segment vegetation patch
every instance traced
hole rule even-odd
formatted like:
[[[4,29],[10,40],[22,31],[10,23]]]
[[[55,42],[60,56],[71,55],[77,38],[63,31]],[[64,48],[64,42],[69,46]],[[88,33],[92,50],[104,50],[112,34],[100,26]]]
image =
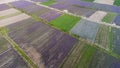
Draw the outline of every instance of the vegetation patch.
[[[68,31],[78,22],[80,22],[78,21],[82,18],[74,16],[66,14],[65,14],[63,15],[62,15],[54,20],[51,21],[50,24],[62,30],[63,31],[67,32]]]
[[[109,13],[101,20],[104,22],[111,23],[114,19],[116,15],[115,13]]]
[[[84,1],[89,2],[93,2],[95,0],[81,0]]]
[[[113,5],[120,6],[120,0],[115,0],[114,3],[115,4]]]
[[[55,4],[57,2],[54,0],[48,0],[48,1],[40,3],[41,4],[48,6]]]

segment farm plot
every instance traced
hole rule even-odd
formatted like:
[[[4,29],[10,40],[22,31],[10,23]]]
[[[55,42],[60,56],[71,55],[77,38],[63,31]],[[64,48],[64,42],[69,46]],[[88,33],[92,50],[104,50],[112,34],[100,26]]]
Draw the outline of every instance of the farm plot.
[[[72,48],[73,46],[77,41],[77,40],[59,31],[52,28],[51,27],[39,22],[24,22],[26,21],[22,22],[22,20],[20,23],[16,23],[12,25],[8,26],[10,33],[9,31],[9,36],[19,45],[23,48],[23,49],[39,67],[42,65],[42,67],[41,68],[43,67],[50,68],[58,68],[61,63]],[[16,28],[17,26],[17,30]],[[22,25],[19,25],[20,24]]]
[[[96,10],[91,9],[83,7],[81,7],[76,5],[72,5],[67,8],[66,9],[70,12],[77,15],[81,15],[87,17],[91,16],[92,14],[96,12]]]
[[[107,13],[103,11],[97,11],[89,17],[89,20],[96,21],[101,21],[102,20],[104,16],[106,16]]]
[[[71,52],[67,57],[65,60],[62,64],[60,68],[87,68],[96,50],[96,49],[85,42],[81,42],[81,41],[77,43],[75,47],[74,45],[74,48]]]
[[[120,54],[120,29],[115,28],[111,28],[113,29],[113,51],[118,54]]]
[[[57,3],[50,6],[51,7],[56,8],[60,10],[64,10],[68,8],[70,5],[63,3]]]
[[[89,2],[93,2],[95,0],[80,0],[82,1]]]
[[[66,32],[70,30],[81,18],[70,15],[66,14],[64,14],[59,17],[55,19],[48,23],[51,24],[53,26],[54,26]]]
[[[114,3],[115,4],[113,5],[120,6],[120,0],[115,0]]]
[[[117,6],[110,5],[97,3],[86,2],[75,0],[77,1],[69,0],[68,2],[73,5],[75,5],[79,6],[93,9],[98,10],[109,12],[120,13],[120,8]]]
[[[120,26],[120,14],[118,14],[115,18],[113,22],[115,24],[119,26]]]
[[[9,49],[8,51],[1,55],[0,56],[0,60],[1,58],[0,63],[0,68],[29,68],[29,67],[26,63],[22,58],[22,57],[19,56],[13,49]]]
[[[28,13],[32,13],[35,14],[35,13],[44,9],[44,7],[33,4],[33,5],[28,6],[22,9]],[[33,9],[34,9],[34,10],[33,11]]]
[[[4,4],[0,4],[0,11],[2,11],[10,8],[8,5]]]
[[[109,26],[101,25],[100,25],[99,29],[96,35],[95,42],[96,43],[100,44],[102,46],[99,46],[105,49],[109,49],[110,47],[110,43],[111,45],[110,40],[112,41],[110,35],[111,35],[110,32],[110,27]]]
[[[31,5],[33,5],[33,3],[27,1],[21,0],[22,1],[17,1],[9,3],[16,7],[20,9],[23,9]]]
[[[47,21],[51,21],[57,18],[62,15],[62,13],[57,11],[51,10],[50,11],[39,16],[39,17],[47,20]]]
[[[112,56],[97,50],[95,54],[94,55],[94,56],[91,61],[88,68],[119,68],[120,66],[120,60]]]
[[[3,10],[5,11],[0,11],[0,20],[6,18],[14,16],[20,14],[21,12],[15,9],[11,8],[12,9]]]
[[[39,3],[47,6],[49,6],[56,3],[56,1],[54,0],[49,0],[45,2],[44,2]]]
[[[12,17],[1,20],[0,21],[0,27],[6,26],[17,22],[22,20],[30,18],[31,17],[23,13]]]
[[[70,32],[79,36],[93,42],[95,40],[96,34],[99,28],[99,24],[97,23],[96,23],[86,20],[83,19],[73,27],[70,31]]]
[[[30,1],[39,2],[45,2],[49,0],[32,0]]]
[[[112,13],[107,13],[107,15],[101,20],[104,22],[108,23],[112,23],[115,18],[115,16],[118,14]]]
[[[11,45],[6,41],[8,40],[5,40],[1,35],[0,37],[0,55],[4,53],[6,51],[11,48]]]

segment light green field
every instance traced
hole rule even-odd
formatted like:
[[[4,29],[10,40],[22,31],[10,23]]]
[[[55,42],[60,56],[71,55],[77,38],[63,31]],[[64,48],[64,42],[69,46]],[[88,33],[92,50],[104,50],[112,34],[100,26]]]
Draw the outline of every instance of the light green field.
[[[47,6],[49,6],[56,3],[57,2],[53,0],[49,0],[46,2],[39,3]]]
[[[116,15],[115,13],[109,13],[101,20],[104,22],[111,23],[114,19]]]
[[[63,15],[62,15],[54,20],[51,21],[50,24],[62,30],[63,31],[67,32],[68,31],[81,19],[80,17],[76,17],[71,15],[65,14]]]
[[[84,42],[79,42],[79,44],[77,44],[70,54],[68,56],[61,66],[60,68],[87,68],[96,51],[96,49],[88,44],[87,44]]]
[[[93,2],[95,0],[81,0],[84,1],[89,2]]]

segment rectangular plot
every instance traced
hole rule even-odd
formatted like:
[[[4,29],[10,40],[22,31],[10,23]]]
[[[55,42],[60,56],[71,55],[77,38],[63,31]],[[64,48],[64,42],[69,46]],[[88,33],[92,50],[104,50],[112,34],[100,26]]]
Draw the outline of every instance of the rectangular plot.
[[[118,67],[119,68],[120,64],[120,60],[112,56],[107,54],[100,51],[97,51],[91,61],[88,68],[114,68]]]
[[[19,14],[19,15],[8,18],[1,20],[0,21],[0,27],[6,26],[17,22],[22,20],[30,18],[31,17],[23,13],[21,14]]]
[[[85,2],[76,0],[76,1],[71,0],[67,1],[71,4],[84,7],[89,8],[90,8],[103,11],[110,12],[120,13],[120,8],[117,6],[110,5],[97,3]]]
[[[10,8],[8,5],[4,4],[0,4],[0,11],[2,11]]]
[[[82,18],[74,16],[68,14],[64,14],[59,17],[49,22],[50,24],[62,30],[63,31],[68,32],[78,21]],[[66,21],[65,22],[65,20],[66,20]]]
[[[47,20],[47,21],[51,21],[55,19],[61,15],[62,13],[52,10],[50,10],[50,11],[39,16],[40,17]]]
[[[115,24],[119,26],[120,26],[120,15],[118,14],[115,18],[113,22]]]
[[[87,39],[91,41],[95,41],[94,40],[96,36],[96,34],[99,28],[99,24],[97,23],[95,23],[90,21],[84,20],[82,20],[74,26],[71,30],[70,32],[72,32],[72,33],[77,35],[83,38]]]
[[[12,14],[21,12],[15,9],[11,8],[12,9],[3,10],[5,11],[0,11],[0,17]]]
[[[89,64],[89,63],[93,56],[96,50],[96,49],[85,42],[80,41],[80,42],[75,45],[77,46],[74,46],[74,48],[68,56],[61,66],[61,68],[87,68]]]
[[[17,68],[29,68],[29,67],[23,59],[12,49],[11,49],[5,53],[1,55],[0,56],[0,60],[1,58],[0,63],[0,68],[14,68],[12,67]]]
[[[95,42],[96,43],[100,44],[101,46],[100,47],[107,49],[109,49],[111,44],[110,30],[110,27],[104,25],[100,25],[99,29],[96,35]]]
[[[101,20],[104,22],[108,23],[112,23],[115,18],[116,14],[114,13],[107,13],[107,15]]]
[[[25,11],[28,13],[34,13],[38,11],[40,11],[45,7],[40,6],[33,4],[35,5],[31,5],[23,9]],[[33,11],[33,9],[34,9],[34,10]]]
[[[77,41],[76,39],[69,36],[59,31],[52,28],[51,27],[40,22],[21,22],[22,25],[17,25],[10,27],[8,26],[10,30],[11,34],[10,32],[9,35],[18,45],[20,45],[23,49],[40,68],[41,64],[43,67],[47,67],[58,68],[60,64],[64,59],[69,52],[73,46]],[[17,30],[13,27],[17,27],[15,26],[20,26],[17,29]],[[11,31],[16,31],[14,32]]]
[[[12,9],[5,10],[0,12],[0,20],[14,16],[20,14],[21,12],[15,9],[11,8]]]
[[[31,5],[33,5],[33,3],[26,1],[22,0],[24,1],[17,1],[9,3],[11,4],[17,8],[18,8],[22,9]]]
[[[7,51],[7,50],[11,48],[11,45],[7,42],[9,41],[5,40],[1,35],[0,38],[0,54],[2,54]]]
[[[112,30],[113,34],[113,51],[118,54],[120,54],[120,29],[116,28],[112,28],[113,32]]]

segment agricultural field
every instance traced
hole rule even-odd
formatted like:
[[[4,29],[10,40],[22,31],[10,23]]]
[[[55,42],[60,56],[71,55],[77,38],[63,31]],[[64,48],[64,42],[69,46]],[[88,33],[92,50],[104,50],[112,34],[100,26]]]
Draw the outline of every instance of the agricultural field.
[[[47,21],[49,21],[53,20],[62,15],[62,13],[57,11],[46,8],[45,7],[36,5],[26,1],[25,0],[23,4],[23,1],[16,1],[18,2],[9,3],[15,7],[20,9],[25,12],[29,14],[38,16],[38,17],[43,19]],[[31,4],[26,6],[25,7],[21,5],[24,5],[24,3],[27,4]],[[19,3],[21,4],[16,4]],[[33,9],[35,10],[32,10]]]
[[[63,31],[67,32],[78,22],[81,18],[70,15],[66,14],[64,14],[62,15],[54,20],[53,20],[49,22],[51,25],[56,27]],[[66,21],[65,22],[65,20],[66,20]],[[69,26],[69,24],[70,24],[70,25]]]
[[[112,41],[111,33],[110,29],[112,29],[108,26],[102,25],[100,25],[99,29],[96,35],[95,42],[96,43],[100,44],[100,48],[101,47],[105,49],[112,49],[110,48],[112,45],[111,41]]]
[[[120,26],[120,14],[118,14],[113,21],[113,23],[119,26]]]
[[[115,0],[114,3],[115,4],[113,5],[120,6],[120,0]]]
[[[108,54],[102,52],[98,50],[97,50],[91,60],[89,64],[88,68],[119,68],[120,66],[120,60]]]
[[[4,4],[0,4],[0,11],[2,11],[10,8],[8,5]]]
[[[77,35],[82,38],[84,38],[93,42],[95,40],[96,34],[97,33],[99,28],[99,24],[97,23],[92,22],[87,20],[81,19],[83,20],[79,21],[80,22],[76,24],[70,31],[72,33]]]
[[[108,12],[119,13],[120,13],[120,8],[117,6],[105,4],[95,3],[89,2],[85,2],[76,0],[74,1],[75,0],[70,0],[69,2],[70,4],[79,6],[92,9],[97,10]]]
[[[31,17],[23,13],[12,17],[11,17],[4,19],[0,20],[0,27],[6,26],[12,24],[16,23],[17,22]]]
[[[120,17],[119,12],[120,14],[120,8],[115,2],[118,0],[115,0],[114,4],[114,6],[112,0],[110,2],[106,2],[103,0],[100,1],[96,0],[30,0],[32,1],[24,0],[18,0],[20,1],[7,2],[9,3],[0,4],[0,58],[0,68],[31,68],[31,66],[34,68],[120,68],[120,45],[120,25],[119,20],[120,22]],[[4,31],[4,27],[6,31],[8,32]],[[105,23],[102,22],[107,22]]]
[[[21,12],[15,9],[11,8],[9,9],[5,9],[7,10],[0,11],[0,20],[11,17],[16,15],[21,14]]]
[[[113,29],[112,33],[113,31],[113,51],[118,54],[120,54],[120,48],[119,50],[120,46],[119,47],[120,43],[120,29],[116,28],[111,28]]]
[[[8,50],[2,54],[0,54],[0,68],[14,68],[12,67],[17,68],[30,68],[22,58],[23,57],[20,57],[12,48]]]
[[[75,47],[74,45],[74,47],[65,60],[62,64],[60,68],[87,68],[96,50],[94,47],[90,46],[90,44],[85,43],[87,42],[81,42],[81,41],[77,43]]]
[[[107,15],[101,20],[104,22],[108,23],[112,23],[115,18],[116,14],[114,13],[107,13]]]
[[[89,2],[93,2],[95,0],[80,0],[82,1]]]
[[[8,40],[5,40],[1,35],[0,37],[0,54],[4,53],[6,51],[11,48],[11,45],[6,41]]]
[[[75,38],[71,37],[70,36],[48,26],[40,22],[34,21],[34,20],[30,18],[31,19],[27,19],[23,21],[21,21],[9,26],[7,26],[10,32],[9,31],[9,36],[19,45],[21,45],[19,46],[23,48],[23,49],[36,64],[40,67],[42,64],[42,67],[59,68],[58,67],[60,64],[64,59],[69,52],[77,41]]]
[[[96,10],[88,8],[82,7],[78,5],[72,4],[74,5],[70,4],[64,2],[64,3],[59,2],[61,3],[58,3],[51,5],[51,7],[61,10],[65,11],[78,15],[87,17],[91,16],[95,11],[96,13]]]
[[[48,0],[48,1],[40,3],[41,4],[48,6],[55,4],[57,2],[54,0]]]

